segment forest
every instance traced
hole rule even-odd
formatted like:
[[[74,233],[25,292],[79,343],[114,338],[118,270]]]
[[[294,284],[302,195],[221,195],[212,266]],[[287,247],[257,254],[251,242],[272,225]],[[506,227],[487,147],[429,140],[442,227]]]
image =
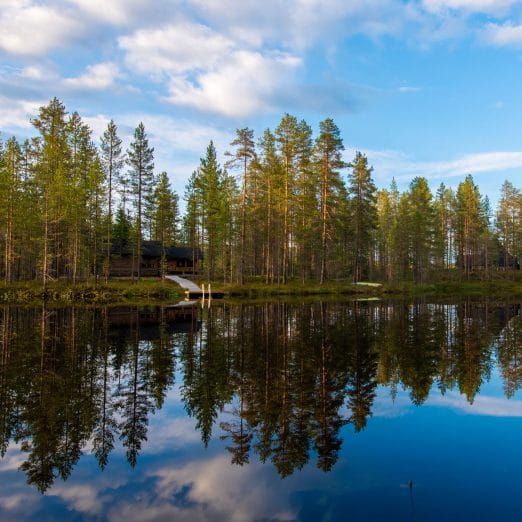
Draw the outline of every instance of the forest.
[[[220,166],[215,146],[211,141],[193,173],[188,177],[182,206],[166,172],[155,173],[154,152],[142,122],[137,127],[126,151],[115,122],[111,120],[99,141],[77,112],[68,113],[62,102],[55,97],[30,120],[36,135],[22,142],[13,137],[0,142],[0,276],[7,285],[20,280],[39,281],[44,285],[58,279],[72,283],[110,278],[111,246],[116,241],[129,243],[139,259],[144,240],[157,240],[164,246],[179,245],[202,251],[203,273],[207,280],[244,284],[252,280],[285,285],[289,280],[323,282],[329,280],[430,282],[454,274],[462,278],[490,279],[494,273],[519,270],[522,253],[522,191],[507,180],[503,183],[497,209],[492,209],[487,195],[482,194],[470,174],[453,189],[441,184],[433,194],[425,177],[415,177],[403,193],[392,178],[388,188],[376,188],[368,158],[358,151],[349,164],[343,160],[343,140],[335,123],[330,117],[320,122],[317,136],[306,122],[286,113],[274,130],[268,129],[256,140],[252,129],[239,128],[226,154],[227,161]]]

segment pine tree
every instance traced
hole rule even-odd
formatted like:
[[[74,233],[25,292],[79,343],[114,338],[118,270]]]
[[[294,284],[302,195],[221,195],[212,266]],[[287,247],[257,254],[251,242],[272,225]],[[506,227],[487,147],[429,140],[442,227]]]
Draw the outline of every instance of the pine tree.
[[[319,182],[318,173],[313,164],[313,153],[312,128],[303,120],[298,123],[296,141],[296,169],[295,192],[295,209],[293,233],[298,268],[303,282],[312,275],[314,260],[315,248],[319,243],[319,229],[317,225]]]
[[[247,222],[246,212],[247,204],[247,178],[249,163],[254,159],[255,155],[254,133],[252,129],[246,128],[236,129],[236,137],[231,143],[232,147],[237,147],[235,153],[227,153],[228,156],[232,156],[231,160],[227,162],[226,167],[233,167],[241,164],[242,170],[241,199],[241,230],[239,250],[240,267],[238,273],[238,281],[241,285],[244,280],[246,270],[245,263],[246,230]]]
[[[324,283],[327,276],[327,261],[330,241],[332,237],[335,218],[335,212],[338,192],[344,187],[338,171],[346,166],[341,154],[344,148],[339,129],[332,119],[328,118],[320,123],[320,134],[316,140],[315,147],[316,164],[320,179],[320,212],[321,234],[320,263],[320,284]]]
[[[278,272],[277,254],[278,252],[277,248],[280,223],[277,205],[277,195],[280,191],[283,174],[283,168],[281,160],[277,153],[276,143],[276,139],[270,129],[266,129],[258,143],[259,151],[258,170],[259,174],[259,183],[262,188],[263,195],[262,199],[263,211],[262,219],[264,222],[263,230],[264,256],[263,271],[267,282],[273,283]]]
[[[103,228],[104,222],[103,208],[104,208],[106,199],[105,174],[100,158],[96,156],[89,169],[87,183],[87,207],[89,227],[89,233],[88,240],[90,247],[90,270],[97,283],[100,272],[100,261],[103,254],[102,247],[102,239],[105,232]]]
[[[286,284],[288,275],[289,255],[289,244],[291,233],[291,225],[294,202],[293,198],[295,179],[295,163],[297,154],[298,136],[298,126],[297,119],[293,116],[287,113],[283,117],[275,131],[276,140],[278,144],[283,164],[284,175],[283,190],[281,197],[283,219],[282,256],[282,272],[281,283]]]
[[[506,180],[501,187],[501,195],[496,216],[496,227],[503,250],[504,268],[508,269],[509,255],[515,256],[522,259],[522,244],[520,244],[522,224],[522,207],[521,209],[522,196],[521,191],[515,187],[512,183]]]
[[[200,208],[196,186],[197,171],[194,171],[188,181],[185,190],[184,199],[186,203],[186,211],[183,219],[182,234],[184,243],[190,247],[194,254],[200,246],[200,231],[199,227],[200,219]],[[193,255],[193,262],[192,266],[195,266],[195,260]]]
[[[64,105],[55,97],[48,105],[40,108],[38,116],[31,121],[33,125],[41,134],[35,142],[35,152],[37,156],[37,163],[35,167],[35,182],[38,187],[40,212],[42,228],[41,236],[43,244],[40,253],[40,271],[44,289],[51,277],[58,275],[58,261],[63,253],[60,242],[61,236],[61,226],[63,219],[63,211],[67,205],[67,198],[63,189],[69,171],[70,151],[67,139],[66,112]]]
[[[455,240],[457,251],[457,261],[459,265],[463,270],[465,276],[469,277],[472,272],[481,264],[480,255],[480,238],[487,225],[487,219],[481,195],[477,186],[474,182],[472,176],[468,175],[463,182],[459,184],[456,195],[456,235]]]
[[[435,241],[435,247],[436,267],[443,269],[448,269],[452,265],[454,258],[454,244],[455,198],[452,190],[441,183],[437,191],[435,201],[436,222]]]
[[[14,263],[17,256],[17,247],[18,225],[21,221],[20,206],[22,202],[23,194],[23,183],[22,179],[23,157],[22,150],[17,140],[13,137],[6,142],[4,151],[0,147],[0,230],[4,239],[3,244],[3,272],[5,283],[9,284],[15,277]]]
[[[134,139],[131,143],[127,153],[127,163],[130,167],[129,174],[135,212],[136,229],[135,248],[137,260],[137,276],[139,281],[142,252],[143,228],[143,220],[146,209],[146,203],[150,197],[153,189],[154,178],[153,173],[154,165],[153,158],[154,148],[149,147],[148,140],[143,123],[140,123],[134,133]]]
[[[101,151],[101,158],[106,178],[107,188],[107,211],[106,248],[104,267],[105,281],[107,282],[110,271],[110,258],[112,242],[111,232],[113,224],[113,212],[112,208],[114,183],[119,179],[121,170],[123,167],[125,160],[122,153],[122,141],[117,134],[118,128],[112,119],[108,125],[101,139],[100,147]]]
[[[63,262],[63,269],[75,285],[79,273],[88,273],[90,266],[90,257],[89,247],[93,246],[89,239],[91,231],[89,230],[90,220],[88,205],[88,198],[89,190],[93,188],[90,184],[90,170],[93,164],[97,159],[97,152],[91,138],[91,132],[88,126],[84,124],[78,113],[74,111],[67,122],[67,137],[69,145],[70,155],[69,174],[63,181],[62,189],[66,193],[65,204],[64,228],[66,233],[62,242],[67,245],[68,257],[68,262]]]

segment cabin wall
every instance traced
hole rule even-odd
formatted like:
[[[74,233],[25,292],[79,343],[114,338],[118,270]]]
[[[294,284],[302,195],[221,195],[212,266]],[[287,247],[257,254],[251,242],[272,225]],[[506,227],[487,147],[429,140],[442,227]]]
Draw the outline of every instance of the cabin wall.
[[[133,265],[132,260],[132,256],[115,256],[111,258],[110,276],[115,277],[131,277]],[[198,273],[198,264],[196,260],[194,268],[192,265],[192,260],[179,259],[167,260],[166,272],[170,274],[189,275]],[[160,258],[143,258],[140,264],[140,276],[156,277],[161,275],[160,264]],[[137,275],[137,265],[134,268],[134,274]]]

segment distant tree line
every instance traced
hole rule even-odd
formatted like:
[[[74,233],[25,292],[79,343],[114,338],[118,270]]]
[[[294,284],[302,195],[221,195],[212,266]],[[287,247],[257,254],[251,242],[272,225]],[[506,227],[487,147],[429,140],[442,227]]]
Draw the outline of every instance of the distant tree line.
[[[7,284],[17,280],[41,280],[44,286],[52,279],[65,278],[74,283],[79,279],[110,277],[111,246],[117,241],[131,245],[138,278],[143,240],[159,240],[163,246],[182,244],[202,251],[204,274],[208,279],[242,283],[255,276],[268,283],[285,283],[290,279],[325,281],[340,278],[422,282],[435,279],[449,269],[465,276],[489,277],[494,269],[514,269],[522,255],[522,192],[506,180],[495,215],[486,196],[482,196],[470,175],[454,190],[442,184],[433,195],[425,178],[415,177],[406,191],[400,194],[394,179],[388,189],[376,189],[367,157],[358,151],[349,165],[342,160],[343,144],[338,128],[330,117],[319,123],[319,134],[314,138],[310,125],[286,113],[274,131],[267,129],[256,142],[251,128],[238,129],[224,168],[219,164],[215,147],[211,141],[197,169],[190,175],[184,196],[187,210],[180,217],[178,196],[171,188],[167,173],[154,174],[154,153],[142,123],[138,124],[128,150],[124,151],[116,124],[111,120],[98,145],[78,113],[69,114],[56,97],[31,120],[39,135],[20,144],[14,137],[0,143],[0,275]]]

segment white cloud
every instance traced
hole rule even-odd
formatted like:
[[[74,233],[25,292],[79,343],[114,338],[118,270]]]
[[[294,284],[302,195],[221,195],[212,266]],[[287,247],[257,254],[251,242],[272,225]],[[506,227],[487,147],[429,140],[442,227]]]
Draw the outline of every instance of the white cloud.
[[[131,70],[153,76],[185,73],[189,71],[212,68],[216,64],[226,58],[234,45],[232,41],[205,26],[188,22],[181,22],[168,25],[158,29],[139,30],[129,36],[124,36],[119,39],[119,45],[126,53],[125,61]]]
[[[193,0],[193,4],[199,9],[199,13],[204,16],[220,29],[238,40],[256,46],[274,42],[286,49],[307,49],[318,43],[328,45],[337,39],[354,33],[364,33],[371,37],[378,37],[384,34],[396,34],[404,25],[417,16],[415,7],[392,0],[369,0],[362,2],[339,0],[267,0],[263,2],[238,2],[234,0]]]
[[[34,80],[38,81],[43,79],[46,77],[46,73],[41,67],[35,66],[28,66],[23,68],[19,75],[22,77],[30,80]]]
[[[393,175],[398,180],[410,180],[416,176],[423,176],[429,179],[438,179],[463,176],[470,174],[477,174],[485,172],[498,172],[522,167],[522,152],[515,152],[503,151],[468,154],[456,159],[444,161],[434,161],[430,162],[416,161],[404,153],[393,151],[383,151],[365,150],[364,152],[375,169],[376,177],[390,179]],[[347,157],[351,157],[353,150],[349,150]]]
[[[126,24],[135,20],[137,15],[139,14],[147,7],[151,10],[151,3],[147,0],[67,0],[89,15],[102,21],[117,25]]]
[[[420,88],[411,86],[402,86],[398,88],[398,92],[403,93],[410,93],[419,92],[420,90]]]
[[[428,11],[437,12],[449,9],[466,11],[471,13],[473,12],[495,14],[500,14],[510,11],[508,10],[520,1],[518,0],[423,0],[423,5]]]
[[[82,116],[83,121],[86,123],[93,132],[93,137],[96,142],[103,134],[107,128],[108,124],[112,118],[101,114],[93,116]]]
[[[281,89],[290,79],[292,74],[301,63],[299,59],[291,55],[279,54],[265,56],[257,52],[239,51],[232,55],[219,69],[207,71],[198,75],[196,81],[191,81],[187,78],[174,77],[169,83],[169,95],[166,99],[172,103],[215,112],[231,117],[240,117],[250,115],[262,111],[274,109],[274,100],[277,90]]]
[[[301,58],[288,53],[275,51],[265,52],[241,48],[238,43],[204,25],[185,22],[178,22],[158,29],[140,30],[131,35],[119,38],[119,45],[126,53],[125,59],[129,69],[149,76],[159,81],[166,80],[169,95],[163,98],[174,104],[217,113],[231,117],[247,116],[259,111],[270,109],[276,92],[281,89],[301,64]]]
[[[118,66],[112,62],[106,62],[88,66],[84,74],[75,78],[67,78],[63,81],[65,85],[73,88],[84,89],[105,89],[114,86],[115,80],[121,76]]]
[[[82,33],[82,26],[79,20],[71,16],[68,12],[55,7],[38,4],[28,1],[21,0],[8,2],[7,6],[3,6],[0,12],[0,50],[17,55],[44,55],[53,49],[64,45],[66,41]]]
[[[123,133],[124,126],[128,131],[128,139],[140,121],[143,122],[150,142],[158,152],[163,147],[182,152],[202,154],[211,139],[218,147],[227,145],[231,140],[232,133],[223,128],[197,123],[192,120],[178,119],[169,116],[143,113],[130,113],[114,117],[116,124],[121,125]],[[97,117],[101,119],[102,115]]]
[[[40,106],[45,105],[46,102],[25,100],[16,100],[0,95],[0,129],[13,129],[11,128],[24,129],[31,128],[30,118],[36,115]]]
[[[522,25],[514,25],[510,22],[506,22],[505,24],[500,25],[492,23],[487,24],[482,31],[482,37],[485,42],[498,46],[508,46],[512,45],[517,46],[522,45]]]

